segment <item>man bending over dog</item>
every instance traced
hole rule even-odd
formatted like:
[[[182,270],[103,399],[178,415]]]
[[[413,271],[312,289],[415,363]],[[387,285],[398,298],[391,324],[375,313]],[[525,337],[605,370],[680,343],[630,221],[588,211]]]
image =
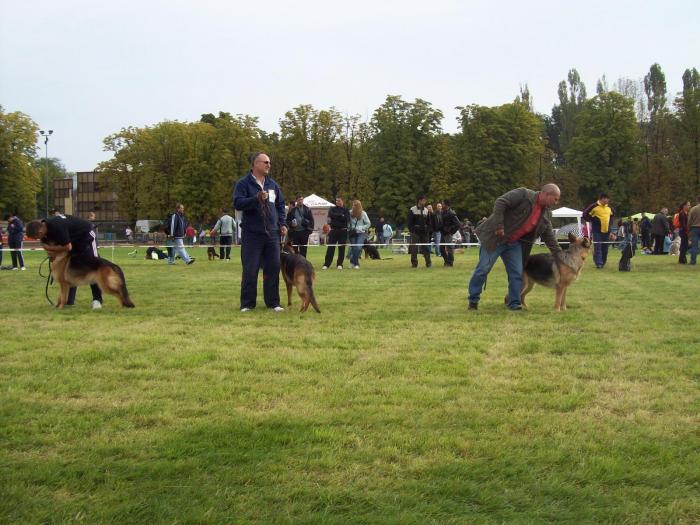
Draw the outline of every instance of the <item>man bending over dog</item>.
[[[554,256],[562,253],[551,227],[551,207],[559,201],[560,189],[554,184],[545,184],[539,192],[524,188],[514,189],[496,199],[491,216],[479,224],[475,231],[481,243],[478,263],[469,282],[469,310],[477,310],[480,297],[490,271],[499,257],[503,260],[508,278],[508,290],[507,307],[511,310],[521,310],[522,277],[524,262],[528,257],[535,240],[540,236]]]
[[[46,250],[54,253],[69,252],[71,256],[98,257],[95,239],[95,234],[91,223],[78,217],[58,215],[39,221],[32,221],[27,226],[27,236],[40,240],[44,245],[51,245],[50,249],[45,246]],[[92,304],[92,309],[101,309],[103,300],[101,290],[97,284],[90,284],[93,299]],[[71,287],[68,296],[66,305],[74,305],[77,287]]]

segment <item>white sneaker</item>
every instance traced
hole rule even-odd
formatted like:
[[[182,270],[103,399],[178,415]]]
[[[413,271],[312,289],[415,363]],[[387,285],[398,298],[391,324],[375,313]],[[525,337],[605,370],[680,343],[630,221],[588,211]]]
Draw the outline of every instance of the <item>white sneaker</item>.
[[[24,267],[21,267],[21,270],[24,271],[26,270],[26,267],[22,266]]]
[[[241,312],[247,312],[252,310],[252,308],[245,307],[240,309]]]
[[[343,268],[343,266],[342,265],[338,265],[337,268],[337,270],[342,270]]]
[[[328,267],[324,265],[321,269],[323,270],[327,270],[328,268]]]
[[[360,266],[359,265],[355,265],[354,264],[353,269],[360,269]]]
[[[12,269],[13,271],[17,271],[20,269],[16,267],[13,267]]]
[[[284,308],[280,306],[277,306],[271,309],[275,312],[283,312],[284,310]]]
[[[92,309],[94,310],[98,310],[102,308],[102,304],[101,302],[97,300],[93,300],[92,303]]]

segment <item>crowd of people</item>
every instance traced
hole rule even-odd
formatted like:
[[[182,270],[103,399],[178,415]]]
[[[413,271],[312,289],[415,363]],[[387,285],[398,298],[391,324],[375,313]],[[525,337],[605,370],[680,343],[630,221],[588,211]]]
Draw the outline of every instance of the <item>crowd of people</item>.
[[[503,260],[508,278],[507,308],[521,310],[520,296],[523,269],[535,240],[540,238],[556,258],[562,253],[552,227],[551,210],[562,194],[555,184],[545,184],[539,192],[519,187],[496,199],[491,216],[481,219],[474,230],[468,221],[461,222],[447,198],[432,206],[423,194],[417,197],[415,205],[407,210],[406,222],[409,234],[408,250],[411,266],[417,269],[420,253],[427,268],[432,266],[432,256],[440,256],[445,267],[453,267],[455,239],[468,241],[475,235],[480,243],[479,259],[468,285],[468,309],[476,310],[489,273],[499,258]],[[239,225],[225,208],[211,229],[202,228],[199,235],[202,244],[208,235],[212,251],[218,237],[219,259],[230,262],[231,248],[239,226],[242,268],[240,308],[243,313],[257,306],[257,283],[259,272],[263,272],[264,305],[275,311],[282,311],[279,294],[280,242],[287,235],[299,255],[306,257],[309,238],[316,229],[313,213],[299,193],[287,210],[281,187],[269,176],[271,161],[267,154],[260,152],[251,157],[251,169],[233,186],[233,206],[243,214]],[[677,237],[679,263],[695,264],[700,247],[700,196],[693,207],[688,200],[682,203],[670,222],[667,208],[663,208],[651,219],[644,214],[638,218],[617,221],[617,228],[613,227],[616,215],[608,194],[601,193],[596,201],[585,208],[583,218],[590,226],[590,231],[582,232],[592,238],[594,249],[593,260],[597,269],[605,268],[610,246],[617,243],[623,254],[618,269],[627,270],[640,240],[643,253],[661,255],[672,238]],[[342,197],[338,195],[320,232],[326,239],[326,251],[322,271],[331,268],[337,250],[336,269],[343,270],[346,246],[351,269],[360,269],[360,256],[373,224],[357,198],[347,208]],[[94,217],[89,221],[57,213],[32,226],[43,240],[67,246],[71,253],[92,256],[97,255]],[[153,245],[146,257],[167,258],[168,264],[176,264],[177,256],[190,266],[195,262],[185,247],[194,244],[198,232],[184,216],[185,206],[179,202],[163,224],[167,256]],[[25,269],[22,248],[24,225],[18,217],[10,214],[5,217],[13,270]],[[389,245],[395,230],[380,216],[374,228],[376,245]],[[93,308],[100,308],[102,300],[99,288],[93,286]],[[0,229],[0,267],[2,262],[3,235]],[[126,236],[133,241],[133,231],[127,227]],[[73,303],[76,294],[73,288],[68,303]]]

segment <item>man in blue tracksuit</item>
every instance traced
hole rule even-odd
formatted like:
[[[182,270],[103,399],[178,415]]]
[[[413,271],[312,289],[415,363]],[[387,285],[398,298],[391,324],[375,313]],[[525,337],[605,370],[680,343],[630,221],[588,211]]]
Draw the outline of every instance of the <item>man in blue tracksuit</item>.
[[[241,259],[243,267],[240,300],[241,312],[252,310],[256,305],[258,272],[262,267],[263,273],[263,286],[265,305],[277,312],[284,311],[280,305],[279,284],[280,260],[280,246],[281,236],[287,235],[284,198],[278,184],[268,176],[271,164],[268,154],[257,152],[251,158],[252,169],[235,184],[233,195],[233,201],[235,209],[242,211],[241,228]]]
[[[14,214],[6,214],[5,219],[8,223],[7,229],[8,235],[8,243],[11,250],[12,268],[14,270],[26,270],[22,253],[22,245],[24,237],[24,223]]]

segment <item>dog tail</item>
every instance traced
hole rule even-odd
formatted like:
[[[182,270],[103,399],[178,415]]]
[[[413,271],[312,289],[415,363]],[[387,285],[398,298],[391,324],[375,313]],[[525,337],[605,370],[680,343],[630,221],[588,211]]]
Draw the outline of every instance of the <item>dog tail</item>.
[[[313,273],[307,273],[306,278],[306,283],[308,291],[309,299],[312,306],[317,313],[321,313],[321,312],[316,300],[313,288],[313,277],[314,277]]]
[[[114,264],[110,263],[114,271],[118,277],[118,282],[110,283],[115,285],[116,291],[121,303],[123,307],[131,308],[135,307],[135,305],[130,298],[126,285],[125,278],[122,269],[118,266]]]

